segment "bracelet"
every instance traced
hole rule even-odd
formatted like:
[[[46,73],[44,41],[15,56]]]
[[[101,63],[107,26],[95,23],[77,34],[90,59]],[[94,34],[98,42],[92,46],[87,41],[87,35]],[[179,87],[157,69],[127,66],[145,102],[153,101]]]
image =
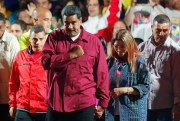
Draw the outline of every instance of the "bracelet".
[[[158,7],[158,4],[154,4],[152,7],[154,9],[157,5]]]

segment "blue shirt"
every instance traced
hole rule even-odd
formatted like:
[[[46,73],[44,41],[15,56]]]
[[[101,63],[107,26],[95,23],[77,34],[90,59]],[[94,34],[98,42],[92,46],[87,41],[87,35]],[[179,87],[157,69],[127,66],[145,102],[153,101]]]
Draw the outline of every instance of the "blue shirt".
[[[139,95],[132,95],[124,94],[119,96],[119,109],[120,121],[129,121],[131,120],[146,121],[147,115],[147,96],[149,88],[148,87],[149,82],[148,69],[147,71],[145,60],[141,56],[137,56],[136,59],[136,69],[134,73],[131,73],[130,68],[130,66],[127,61],[122,61],[120,60],[118,64],[114,61],[114,58],[110,58],[108,65],[112,64],[112,66],[109,66],[110,86],[110,90],[113,90],[111,89],[116,88],[116,78],[115,71],[118,69],[120,71],[120,75],[118,77],[119,83],[119,87],[131,87],[139,91]],[[106,112],[105,115],[107,121],[113,121],[114,109],[114,101],[111,97],[108,108],[105,112]]]

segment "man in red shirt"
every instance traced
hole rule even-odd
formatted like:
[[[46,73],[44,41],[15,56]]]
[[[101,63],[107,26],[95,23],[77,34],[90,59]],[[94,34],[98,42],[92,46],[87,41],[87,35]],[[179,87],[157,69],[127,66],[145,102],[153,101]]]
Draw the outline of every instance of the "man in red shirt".
[[[23,50],[18,53],[14,61],[10,78],[9,83],[9,96],[10,100],[9,102],[10,108],[9,112],[11,117],[13,118],[15,117],[15,121],[45,121],[45,118],[48,106],[46,100],[45,102],[46,90],[46,86],[47,74],[45,70],[43,68],[41,64],[41,59],[42,49],[44,44],[46,40],[45,29],[40,25],[36,25],[34,26],[33,26],[30,32],[30,44],[31,44],[28,48]],[[16,115],[15,116],[15,111],[16,111]]]
[[[63,16],[63,20],[65,25],[65,29],[55,30],[49,34],[43,49],[42,64],[45,70],[48,70],[47,95],[47,99],[49,106],[47,116],[47,121],[94,121],[94,106],[95,108],[95,112],[99,118],[103,113],[105,108],[108,106],[109,98],[109,79],[107,65],[105,55],[102,44],[97,37],[85,31],[81,25],[82,23],[82,17],[80,9],[76,6],[72,5],[66,6]],[[95,107],[96,98],[100,99],[99,100],[98,105]]]

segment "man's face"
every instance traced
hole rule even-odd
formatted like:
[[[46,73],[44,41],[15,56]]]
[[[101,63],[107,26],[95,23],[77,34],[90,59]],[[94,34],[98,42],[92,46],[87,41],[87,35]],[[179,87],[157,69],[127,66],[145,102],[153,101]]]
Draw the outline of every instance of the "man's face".
[[[92,17],[97,16],[100,14],[100,6],[98,2],[98,0],[87,0],[87,7],[89,15],[90,16]]]
[[[120,21],[119,21],[115,23],[113,28],[113,32],[112,35],[113,33],[113,38],[115,38],[116,34],[119,30],[126,29],[126,28],[125,24]]]
[[[120,57],[124,57],[126,55],[127,51],[127,49],[123,41],[121,40],[116,40],[114,43],[113,47],[115,51],[118,55]]]
[[[33,31],[30,35],[30,43],[34,52],[41,51],[43,47],[46,40],[46,36],[44,32],[34,33]]]
[[[5,24],[3,20],[0,20],[0,36],[1,38],[5,30]]]
[[[169,36],[170,32],[170,23],[161,23],[155,22],[152,26],[152,31],[154,39],[156,43],[164,43],[168,36]]]
[[[51,24],[52,16],[51,12],[48,11],[44,13],[41,13],[40,18],[38,18],[38,24],[42,25],[45,29],[45,30],[48,34]]]
[[[17,37],[17,38],[23,34],[23,30],[21,28],[19,24],[12,24],[11,27],[11,33]]]
[[[82,23],[82,18],[78,18],[77,15],[73,15],[69,16],[64,16],[64,19],[63,19],[65,27],[66,33],[69,35],[67,36],[73,37],[79,34],[81,29],[80,27]]]

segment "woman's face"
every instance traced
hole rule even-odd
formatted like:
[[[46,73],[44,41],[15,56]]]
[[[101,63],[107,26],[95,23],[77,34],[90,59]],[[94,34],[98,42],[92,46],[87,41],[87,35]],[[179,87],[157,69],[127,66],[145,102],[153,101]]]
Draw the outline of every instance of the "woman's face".
[[[124,57],[126,55],[127,51],[127,50],[123,41],[119,40],[121,41],[117,40],[114,42],[114,43],[113,47],[115,51],[119,56],[120,57]]]

